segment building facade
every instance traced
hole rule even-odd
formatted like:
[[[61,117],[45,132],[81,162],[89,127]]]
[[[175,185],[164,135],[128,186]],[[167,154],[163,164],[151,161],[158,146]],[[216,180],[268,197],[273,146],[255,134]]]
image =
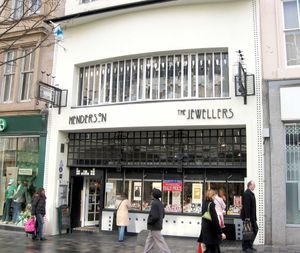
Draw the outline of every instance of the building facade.
[[[299,244],[298,237],[300,226],[300,210],[299,206],[300,200],[299,172],[300,168],[299,157],[299,124],[300,114],[299,110],[300,72],[300,44],[299,40],[300,24],[300,1],[275,1],[269,0],[261,2],[261,23],[262,47],[264,95],[264,128],[266,129],[265,142],[265,162],[266,166],[265,173],[267,194],[266,195],[266,242],[274,244]],[[281,233],[278,233],[278,228],[280,228]]]
[[[262,100],[259,33],[257,18],[258,8],[257,1],[186,1],[129,1],[121,5],[116,1],[114,6],[104,6],[102,1],[82,3],[75,7],[67,1],[65,16],[51,20],[60,24],[64,30],[64,43],[55,50],[55,75],[60,88],[68,90],[67,107],[60,112],[55,108],[49,109],[45,179],[48,201],[48,233],[57,234],[57,213],[54,207],[66,203],[70,206],[72,227],[97,226],[102,230],[112,230],[112,213],[115,208],[114,201],[122,191],[127,193],[131,204],[129,231],[137,233],[146,228],[146,218],[149,210],[151,188],[162,189],[166,213],[163,234],[195,237],[199,235],[201,221],[200,214],[202,198],[207,189],[225,190],[227,199],[226,222],[231,239],[241,238],[235,228],[240,224],[239,213],[241,206],[241,196],[247,180],[254,179],[257,184],[256,192],[257,197],[259,232],[256,243],[264,244],[264,188],[262,121]],[[246,78],[248,86],[247,93],[252,96],[241,96]],[[79,13],[80,5],[85,11]]]
[[[30,194],[25,196],[32,196],[37,187],[42,187],[44,180],[44,171],[47,125],[47,111],[44,103],[40,103],[37,99],[38,81],[52,81],[52,71],[54,43],[54,38],[50,27],[43,22],[45,16],[53,17],[56,14],[62,15],[64,9],[59,7],[60,1],[24,1],[1,1],[0,36],[0,129],[0,216],[3,216],[4,207],[6,200],[6,196],[5,192],[9,181],[11,180],[15,186],[23,184]],[[21,206],[23,211],[31,202],[31,197],[23,198]],[[17,222],[21,219],[17,219],[14,223],[18,225],[24,225]],[[9,212],[9,220],[11,220],[12,212]]]

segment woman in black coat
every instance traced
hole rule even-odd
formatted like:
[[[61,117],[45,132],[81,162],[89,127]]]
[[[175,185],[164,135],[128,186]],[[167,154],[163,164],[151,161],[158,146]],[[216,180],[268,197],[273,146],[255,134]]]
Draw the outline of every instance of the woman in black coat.
[[[208,209],[208,205],[209,207],[209,212],[211,216],[212,220],[210,221],[206,219],[202,218],[202,224],[201,231],[200,235],[197,242],[204,243],[206,247],[206,249],[205,253],[221,253],[219,244],[220,245],[222,240],[226,239],[226,237],[224,233],[222,233],[221,226],[220,228],[218,217],[215,208],[214,199],[216,195],[215,191],[213,190],[208,190],[205,195],[205,200],[203,201],[202,208],[202,216]]]
[[[36,221],[37,235],[32,237],[33,240],[37,239],[41,240],[45,240],[45,238],[43,235],[43,220],[46,213],[46,199],[45,192],[44,188],[39,188],[37,192],[35,193],[33,198],[32,201],[31,213],[34,217],[35,215]]]

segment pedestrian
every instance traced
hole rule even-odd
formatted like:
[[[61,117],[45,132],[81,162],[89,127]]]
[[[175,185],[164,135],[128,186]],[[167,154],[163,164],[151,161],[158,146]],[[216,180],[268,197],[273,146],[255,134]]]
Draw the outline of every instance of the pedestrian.
[[[152,196],[153,198],[149,214],[147,221],[147,228],[149,231],[146,241],[144,249],[144,253],[148,253],[153,248],[154,244],[155,243],[162,253],[171,253],[171,252],[162,235],[161,232],[162,229],[164,216],[165,216],[164,207],[160,199],[162,196],[161,190],[154,188],[152,191]]]
[[[44,217],[46,213],[46,199],[45,192],[44,188],[39,188],[35,194],[34,195],[32,201],[32,207],[31,212],[32,216],[35,216],[36,222],[36,224],[37,234],[32,237],[33,240],[37,239],[42,240],[46,240],[46,239],[43,235],[43,229]]]
[[[253,247],[253,243],[256,237],[258,230],[256,211],[256,200],[253,190],[254,192],[255,186],[256,186],[254,181],[252,180],[247,183],[247,189],[243,194],[242,200],[241,219],[244,221],[250,221],[251,223],[254,235],[252,239],[253,240],[244,240],[243,238],[242,244],[242,248],[244,252],[248,252],[255,251],[257,250]]]
[[[221,253],[220,248],[221,241],[226,239],[226,235],[223,233],[219,223],[219,220],[216,211],[215,207],[214,200],[216,196],[216,192],[213,190],[208,190],[205,195],[205,198],[202,205],[202,215],[208,211],[210,215],[211,219],[211,220],[206,219],[202,218],[201,232],[197,242],[205,244],[205,249],[206,247],[205,253]]]
[[[14,195],[17,188],[14,184],[14,179],[12,178],[10,178],[8,182],[8,185],[5,192],[5,205],[3,213],[2,221],[6,224],[10,221],[10,211],[13,201],[13,195]]]
[[[221,194],[219,193],[220,195],[216,194],[214,201],[215,206],[219,221],[220,225],[220,226],[222,229],[225,228],[224,219],[224,213],[226,210],[226,205],[222,197],[221,198]]]
[[[124,241],[124,239],[125,227],[129,225],[129,220],[128,209],[130,206],[130,204],[128,200],[127,195],[124,191],[121,195],[121,199],[116,201],[117,209],[116,220],[116,224],[118,227],[118,241],[120,242]]]

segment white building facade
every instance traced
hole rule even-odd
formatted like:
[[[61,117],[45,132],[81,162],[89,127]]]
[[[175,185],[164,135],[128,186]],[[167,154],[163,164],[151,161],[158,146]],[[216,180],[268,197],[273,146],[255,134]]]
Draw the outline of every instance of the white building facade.
[[[200,230],[200,212],[203,195],[206,189],[225,190],[227,206],[226,217],[228,232],[235,239],[241,239],[236,228],[240,223],[239,215],[241,196],[247,180],[253,179],[257,185],[256,189],[258,222],[260,228],[256,243],[264,244],[264,188],[261,85],[259,37],[257,18],[257,1],[187,1],[130,1],[124,5],[107,6],[76,14],[66,5],[67,16],[52,20],[61,23],[64,31],[64,41],[56,47],[55,74],[59,88],[68,90],[67,107],[62,108],[60,114],[56,108],[50,108],[48,122],[48,136],[45,175],[45,186],[47,193],[48,233],[57,234],[57,215],[55,207],[61,203],[59,185],[67,184],[70,198],[66,203],[70,206],[72,227],[98,225],[101,230],[112,230],[112,216],[115,198],[122,192],[126,192],[131,203],[129,232],[139,232],[146,227],[146,220],[149,208],[151,188],[162,189],[166,213],[163,234],[198,237]],[[247,73],[253,73],[254,79],[249,78],[248,87],[253,94],[244,100],[235,84],[239,61],[246,66]],[[240,49],[245,57],[244,62],[237,53]]]

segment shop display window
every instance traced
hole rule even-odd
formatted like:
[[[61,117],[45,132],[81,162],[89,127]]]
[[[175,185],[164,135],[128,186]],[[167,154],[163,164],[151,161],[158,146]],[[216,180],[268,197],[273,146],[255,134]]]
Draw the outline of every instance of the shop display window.
[[[139,169],[127,169],[125,173],[125,192],[127,193],[129,202],[131,203],[131,205],[130,209],[135,210],[141,210],[142,202],[142,171]]]
[[[182,194],[183,190],[182,177],[182,172],[172,169],[165,169],[164,172],[163,189],[163,202],[165,206],[165,211],[168,212],[182,212]]]
[[[36,190],[34,184],[38,173],[39,161],[39,137],[0,137],[0,148],[1,146],[0,155],[0,214],[2,214],[5,200],[5,192],[8,182],[11,180],[16,187],[20,185],[25,188],[24,196],[22,204],[22,211],[26,209],[27,205],[31,203],[31,199]]]
[[[107,171],[107,180],[105,186],[105,196],[106,194],[105,201],[105,208],[115,208],[116,200],[119,197],[123,190],[123,170],[111,169]]]

